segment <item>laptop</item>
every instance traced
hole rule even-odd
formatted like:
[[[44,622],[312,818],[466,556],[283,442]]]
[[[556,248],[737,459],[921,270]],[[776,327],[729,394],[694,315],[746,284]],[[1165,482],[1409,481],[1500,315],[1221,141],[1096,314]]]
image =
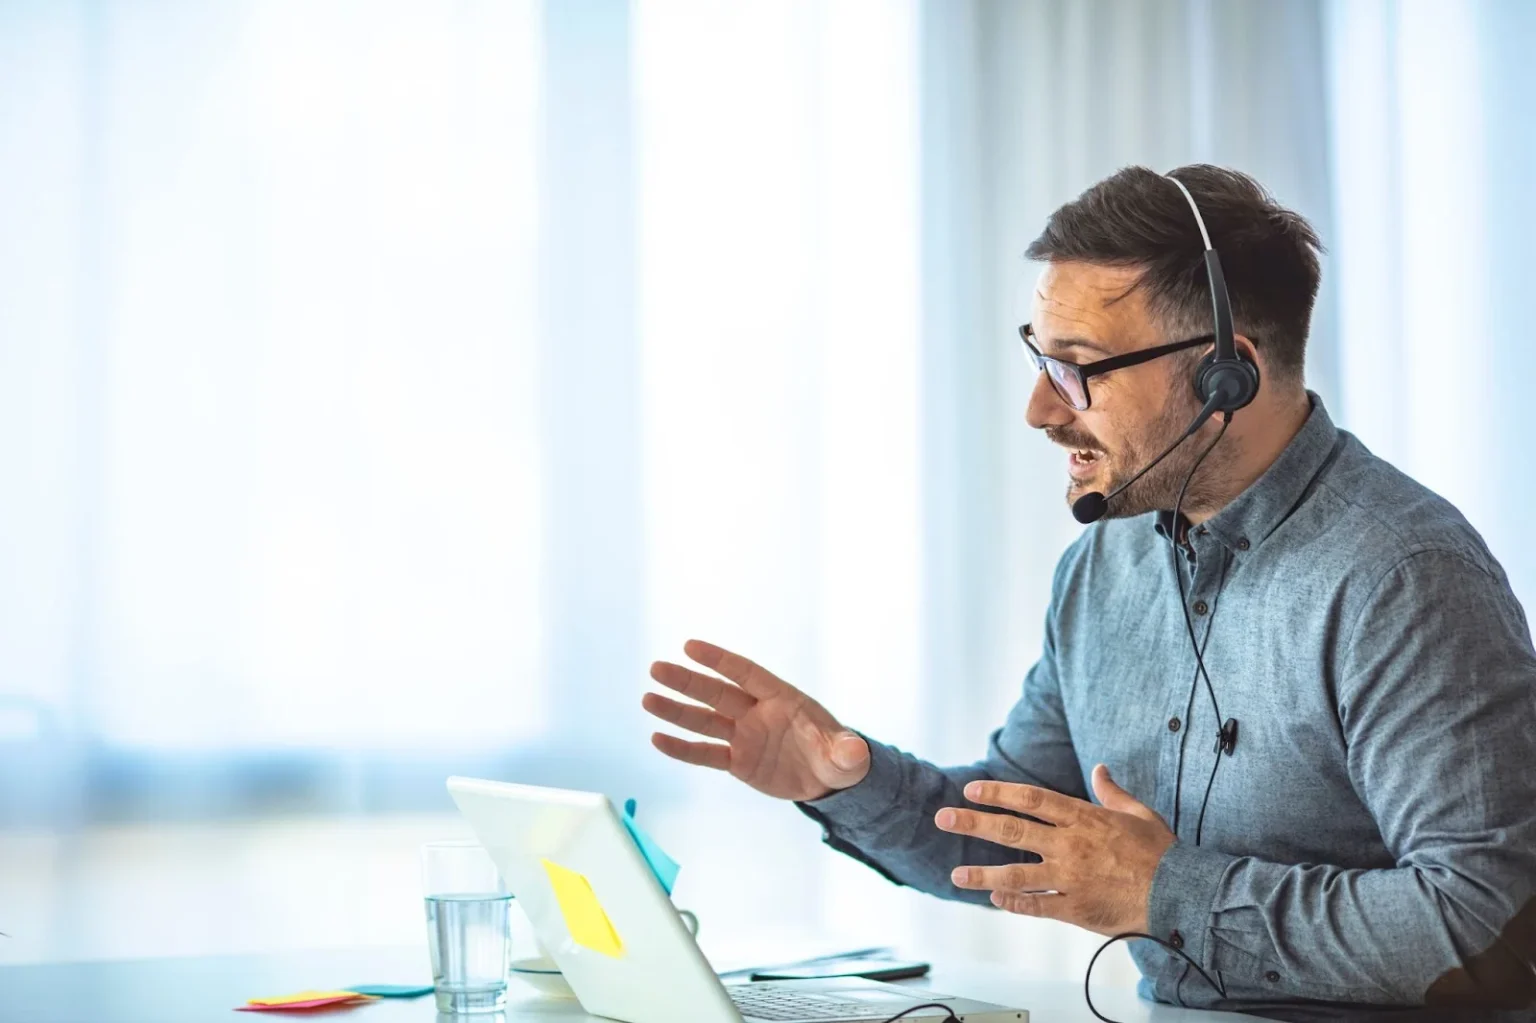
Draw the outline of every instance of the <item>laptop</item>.
[[[449,793],[488,852],[585,1011],[629,1023],[760,1023],[873,1023],[930,1001],[945,1007],[914,1010],[901,1021],[944,1021],[950,1014],[966,1023],[1027,1023],[1028,1012],[928,991],[855,978],[752,982],[727,985],[717,976],[606,796],[596,793],[455,777],[447,781]]]

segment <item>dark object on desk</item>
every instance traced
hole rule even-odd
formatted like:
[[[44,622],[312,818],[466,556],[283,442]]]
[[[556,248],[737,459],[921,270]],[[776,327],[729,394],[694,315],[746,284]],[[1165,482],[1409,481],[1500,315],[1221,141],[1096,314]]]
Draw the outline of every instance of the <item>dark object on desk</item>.
[[[888,959],[893,950],[892,946],[876,946],[811,957],[793,961],[766,965],[744,967],[717,973],[722,980],[743,979],[750,980],[753,973],[765,973],[791,968],[867,959]]]
[[[821,963],[753,971],[750,977],[752,981],[817,979],[841,977],[857,977],[873,980],[891,981],[925,976],[931,969],[928,962],[878,958],[833,960]]]

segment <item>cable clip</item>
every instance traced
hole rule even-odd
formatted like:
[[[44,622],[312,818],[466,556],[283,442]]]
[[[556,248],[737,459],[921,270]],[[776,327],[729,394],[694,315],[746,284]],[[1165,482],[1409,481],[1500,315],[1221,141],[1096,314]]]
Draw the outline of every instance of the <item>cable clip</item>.
[[[1229,718],[1221,727],[1219,732],[1215,751],[1231,755],[1235,749],[1238,733],[1238,722],[1236,718]]]

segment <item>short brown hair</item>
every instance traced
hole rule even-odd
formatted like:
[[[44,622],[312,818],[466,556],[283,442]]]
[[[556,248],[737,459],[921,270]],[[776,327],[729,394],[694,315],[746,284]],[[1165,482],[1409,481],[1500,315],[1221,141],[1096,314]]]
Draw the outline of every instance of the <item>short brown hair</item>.
[[[1236,331],[1253,339],[1276,374],[1298,382],[1303,378],[1305,345],[1320,279],[1320,241],[1306,218],[1280,205],[1255,179],[1238,171],[1196,163],[1171,172],[1192,194],[1223,265]],[[1209,331],[1212,312],[1200,233],[1187,201],[1174,183],[1144,166],[1124,167],[1055,211],[1025,254],[1035,260],[1143,268],[1134,289],[1145,287],[1150,309],[1173,330]]]

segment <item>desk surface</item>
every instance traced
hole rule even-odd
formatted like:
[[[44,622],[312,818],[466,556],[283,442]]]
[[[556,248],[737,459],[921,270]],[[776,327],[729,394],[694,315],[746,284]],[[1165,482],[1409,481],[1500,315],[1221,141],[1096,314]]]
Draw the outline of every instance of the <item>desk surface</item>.
[[[305,954],[103,961],[0,966],[0,1020],[4,1023],[266,1023],[299,1018],[297,1014],[232,1014],[232,1009],[253,997],[356,984],[422,984],[429,975],[425,948],[380,948],[319,951]],[[939,965],[931,976],[912,984],[1028,1009],[1033,1023],[1065,1023],[1095,1019],[1084,1004],[1080,981],[1028,982],[1011,979],[1004,968]],[[504,1016],[438,1017],[431,996],[410,1000],[382,1000],[361,1007],[302,1018],[357,1023],[407,1023],[561,1021],[593,1020],[573,1000],[548,1000],[515,980],[509,987],[509,1006]],[[1095,1003],[1105,1014],[1125,1023],[1213,1023],[1220,1020],[1251,1022],[1253,1017],[1186,1010],[1142,1002],[1131,989],[1106,987],[1095,989]]]

